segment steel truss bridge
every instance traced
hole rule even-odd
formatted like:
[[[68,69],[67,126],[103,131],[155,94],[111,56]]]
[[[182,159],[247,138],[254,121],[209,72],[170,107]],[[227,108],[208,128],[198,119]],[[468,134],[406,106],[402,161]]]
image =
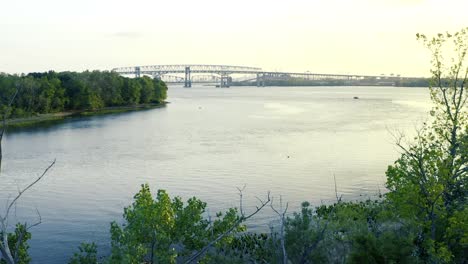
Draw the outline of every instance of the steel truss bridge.
[[[143,75],[147,75],[160,79],[164,78],[168,82],[179,83],[183,83],[185,87],[191,87],[192,83],[218,83],[217,87],[229,87],[232,82],[232,75],[250,76],[250,78],[244,78],[241,82],[256,82],[256,86],[265,86],[265,81],[272,80],[289,80],[293,79],[325,81],[336,80],[352,81],[355,80],[380,80],[388,82],[396,80],[403,79],[403,77],[397,76],[384,76],[341,74],[301,73],[291,72],[274,72],[264,71],[260,68],[239,66],[221,65],[182,64],[180,65],[160,65],[138,66],[114,68],[113,71],[123,75],[139,77]]]

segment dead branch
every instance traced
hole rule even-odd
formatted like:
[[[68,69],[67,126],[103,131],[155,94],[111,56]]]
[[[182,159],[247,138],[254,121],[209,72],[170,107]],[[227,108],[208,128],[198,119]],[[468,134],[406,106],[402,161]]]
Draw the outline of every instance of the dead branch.
[[[280,217],[280,241],[282,250],[283,258],[283,264],[287,264],[288,262],[288,258],[285,245],[285,231],[284,233],[286,219],[286,215],[288,208],[288,204],[287,202],[283,211],[283,206],[282,197],[280,194],[280,205],[279,203],[280,208],[279,211],[274,207],[273,202],[273,196],[271,201],[270,206],[275,213]]]
[[[242,207],[243,191],[245,188],[245,184],[242,189],[238,188],[240,200],[240,207],[239,209],[240,215],[237,221],[226,231],[207,244],[207,245],[187,259],[184,264],[193,263],[200,257],[207,252],[206,251],[223,238],[228,235],[232,232],[242,223],[246,221],[255,215],[263,209],[271,200],[270,196],[270,192],[267,193],[267,199],[263,201],[257,197],[260,202],[260,205],[257,205],[255,211],[248,215],[245,215],[245,212]]]
[[[3,234],[0,238],[0,251],[2,259],[8,264],[14,264],[19,262],[19,250],[27,232],[32,228],[42,223],[42,218],[38,210],[36,209],[39,218],[38,222],[35,223],[29,226],[26,222],[24,225],[24,229],[19,234],[16,242],[14,256],[12,254],[8,240],[8,221],[11,209],[15,206],[23,194],[40,181],[55,164],[56,160],[55,160],[44,170],[42,174],[33,181],[22,190],[18,188],[18,193],[12,201],[10,202],[7,201],[6,207],[6,211],[4,216],[0,216],[0,234]],[[6,119],[10,108],[20,89],[17,87],[14,94],[10,99],[2,115],[2,126],[0,130],[0,172],[1,174],[2,157],[2,140],[7,127]]]
[[[337,188],[336,177],[334,173],[333,177],[334,175],[334,187],[336,199],[337,199],[337,203],[339,203],[341,198],[339,196],[338,198],[338,193]]]
[[[5,215],[2,219],[0,219],[2,221],[6,221],[8,220],[8,216],[11,209],[16,203],[18,200],[23,194],[25,192],[41,180],[46,174],[54,165],[56,161],[54,158],[54,161],[44,170],[42,174],[27,186],[27,187],[20,191],[19,192],[15,198],[10,202],[7,208]]]
[[[240,205],[239,208],[241,215],[245,214],[244,213],[243,208],[243,192],[246,187],[246,185],[245,183],[241,190],[239,187],[236,187],[239,192],[240,199],[239,200]]]

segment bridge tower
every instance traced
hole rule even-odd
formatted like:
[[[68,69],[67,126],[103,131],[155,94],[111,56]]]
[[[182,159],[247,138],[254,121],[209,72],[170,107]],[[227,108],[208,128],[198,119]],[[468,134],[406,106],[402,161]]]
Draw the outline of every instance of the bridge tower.
[[[257,73],[257,87],[261,87],[260,86],[264,87],[265,85],[265,74],[263,73]]]
[[[135,77],[138,78],[141,76],[141,72],[140,67],[136,66],[138,67],[135,67]]]
[[[186,66],[188,67],[185,67],[185,72],[184,87],[186,88],[190,88],[191,86],[191,84],[190,67]]]
[[[230,77],[230,76],[226,74],[222,74],[220,80],[220,86],[218,87],[225,88],[230,87],[232,81],[232,77]]]

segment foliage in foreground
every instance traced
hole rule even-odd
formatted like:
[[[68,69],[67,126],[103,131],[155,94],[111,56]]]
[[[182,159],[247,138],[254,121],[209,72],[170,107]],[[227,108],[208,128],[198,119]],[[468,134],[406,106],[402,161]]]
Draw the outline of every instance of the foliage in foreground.
[[[94,243],[88,244],[90,243],[83,243],[78,248],[79,252],[75,253],[74,254],[69,263],[72,264],[87,264],[98,263],[97,250],[97,245]]]
[[[468,47],[468,27],[455,34],[440,34],[436,37],[430,39],[423,35],[417,35],[432,53],[433,61],[433,80],[430,88],[431,98],[435,108],[430,112],[433,123],[424,125],[412,142],[406,146],[399,142],[402,153],[401,157],[387,170],[387,187],[390,191],[387,196],[403,219],[409,221],[418,229],[417,254],[424,262],[435,263],[446,263],[453,262],[462,263],[467,261],[468,243],[468,207],[467,203],[468,163],[468,114],[466,102],[468,97],[466,91],[468,68],[466,58]],[[454,55],[453,60],[445,61],[443,55],[445,46],[452,44]]]
[[[206,219],[205,214],[206,203],[194,197],[189,199],[185,205],[179,196],[172,199],[164,190],[159,190],[154,198],[151,193],[148,185],[142,185],[141,190],[135,195],[133,204],[129,207],[125,208],[124,213],[125,224],[121,226],[114,221],[111,225],[112,252],[109,261],[113,263],[175,263],[177,259],[181,259],[188,256],[195,251],[200,250],[216,237],[225,232],[239,220],[237,209],[230,209],[224,213],[218,213],[216,219],[212,222]],[[225,237],[215,245],[216,247],[231,243],[235,233],[244,229],[240,224],[232,233]]]
[[[360,202],[338,202],[332,205],[325,205],[314,208],[307,202],[302,204],[302,210],[287,219],[285,236],[287,256],[290,263],[415,263],[422,262],[416,255],[417,227],[401,222],[385,200],[368,200]],[[113,222],[111,226],[112,254],[102,263],[184,263],[190,253],[199,250],[214,238],[213,232],[219,234],[235,223],[235,212],[227,219],[217,220],[223,231],[210,227],[209,222],[202,217],[200,209],[195,210],[194,218],[187,221],[179,221],[170,204],[171,200],[164,191],[158,191],[157,199],[151,200],[147,184],[136,196],[133,205],[125,210],[126,223],[122,227]],[[282,263],[279,233],[273,231],[267,234],[247,233],[232,233],[211,249],[200,259],[198,263]],[[78,252],[70,263],[98,263],[85,258],[84,250],[80,249],[84,261],[77,261]],[[193,208],[189,202],[185,209]],[[238,231],[247,231],[243,228],[239,227]],[[156,220],[155,216],[165,218]],[[150,209],[154,206],[160,208]]]
[[[9,244],[11,249],[11,253],[16,259],[18,264],[25,264],[30,263],[31,259],[28,253],[29,246],[27,242],[31,237],[31,233],[26,230],[26,225],[21,224],[17,223],[14,233],[8,233],[7,235]],[[0,264],[7,264],[6,260],[2,259],[0,253]],[[0,232],[0,236],[3,236],[3,233]],[[16,242],[20,242],[19,244]]]

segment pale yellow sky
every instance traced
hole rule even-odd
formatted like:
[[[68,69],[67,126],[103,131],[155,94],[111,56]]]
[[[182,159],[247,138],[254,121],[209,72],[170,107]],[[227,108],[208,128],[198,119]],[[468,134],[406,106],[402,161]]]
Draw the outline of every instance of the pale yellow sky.
[[[455,31],[468,26],[468,0],[310,0],[306,1],[298,0],[279,1],[273,0],[239,0],[235,1],[209,0],[184,1],[138,0],[127,1],[117,0],[83,0],[79,1],[55,0],[0,0],[0,72],[17,73],[34,71],[61,70],[110,69],[120,66],[163,64],[218,64],[256,66],[268,70],[327,73],[386,74],[392,73],[407,76],[423,76],[429,73],[429,57],[427,51],[414,39],[417,32],[431,34],[448,31]]]

